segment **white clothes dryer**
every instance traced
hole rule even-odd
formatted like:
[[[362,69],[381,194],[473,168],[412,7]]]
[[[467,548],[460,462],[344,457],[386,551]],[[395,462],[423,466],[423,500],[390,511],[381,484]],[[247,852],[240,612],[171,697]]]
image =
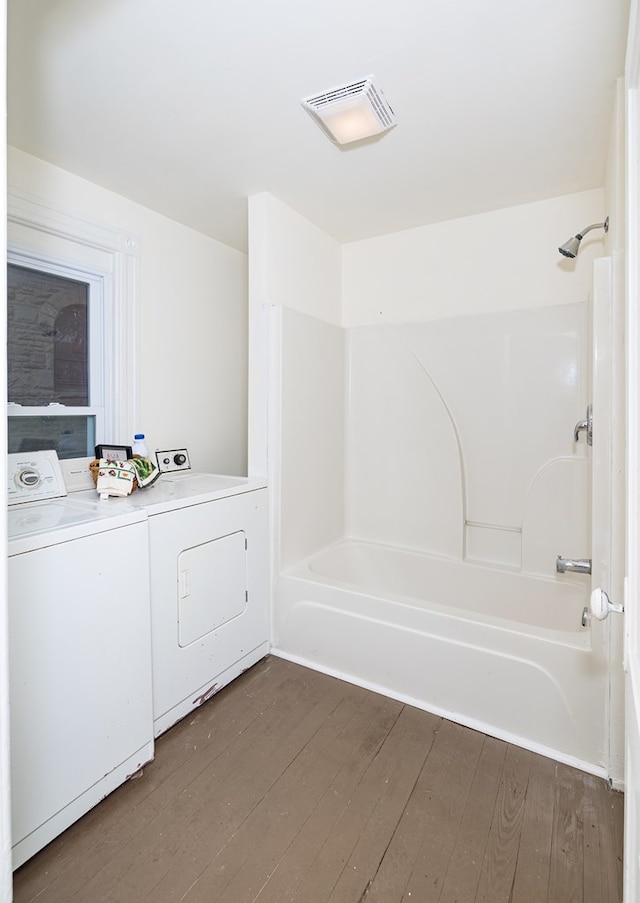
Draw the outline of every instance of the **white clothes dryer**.
[[[126,499],[108,499],[100,503],[108,508],[125,506],[145,512],[149,517],[154,733],[157,737],[216,693],[237,676],[269,652],[268,515],[266,482],[255,479],[190,472],[164,473],[151,487],[136,491]]]

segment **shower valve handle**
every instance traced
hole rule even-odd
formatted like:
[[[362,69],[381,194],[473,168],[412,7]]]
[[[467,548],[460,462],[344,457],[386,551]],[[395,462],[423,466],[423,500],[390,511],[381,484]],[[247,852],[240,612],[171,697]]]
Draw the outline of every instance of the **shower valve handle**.
[[[610,613],[624,613],[624,606],[620,603],[612,602],[606,592],[599,588],[595,588],[591,594],[590,599],[590,608],[592,617],[598,620],[605,620]]]
[[[592,446],[593,436],[592,405],[589,403],[586,413],[586,419],[578,422],[574,429],[574,441],[579,442],[579,434],[582,430],[586,432],[586,438],[588,446]]]

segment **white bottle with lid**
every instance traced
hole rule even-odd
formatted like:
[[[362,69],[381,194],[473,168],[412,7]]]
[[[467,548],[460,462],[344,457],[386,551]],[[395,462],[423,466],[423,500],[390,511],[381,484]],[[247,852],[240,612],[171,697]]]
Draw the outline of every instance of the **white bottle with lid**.
[[[142,457],[149,457],[148,450],[145,441],[145,434],[141,433],[136,433],[134,436],[134,441],[132,447],[132,455],[139,455]]]

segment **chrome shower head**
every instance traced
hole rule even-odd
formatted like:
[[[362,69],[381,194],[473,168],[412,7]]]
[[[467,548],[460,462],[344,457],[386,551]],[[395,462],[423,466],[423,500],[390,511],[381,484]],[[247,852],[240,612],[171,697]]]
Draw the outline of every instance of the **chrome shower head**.
[[[608,233],[609,223],[609,216],[604,222],[590,225],[582,230],[560,247],[558,249],[560,254],[568,258],[574,258],[577,256],[582,238],[590,231],[597,228],[604,228],[605,233]]]
[[[560,254],[568,258],[575,258],[579,250],[582,234],[578,233],[577,235],[568,240],[565,244],[558,248]]]

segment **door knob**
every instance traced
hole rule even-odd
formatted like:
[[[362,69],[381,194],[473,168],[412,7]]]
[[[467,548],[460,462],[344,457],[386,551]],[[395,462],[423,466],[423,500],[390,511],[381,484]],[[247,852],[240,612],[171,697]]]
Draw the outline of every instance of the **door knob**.
[[[586,431],[586,436],[587,444],[592,447],[593,433],[592,406],[590,403],[587,408],[585,420],[580,421],[575,425],[574,432],[574,441],[579,442],[579,435],[581,431]]]
[[[590,598],[590,608],[592,617],[601,621],[606,619],[611,612],[618,613],[624,613],[624,606],[620,603],[611,602],[606,592],[599,588],[597,588],[592,591]]]

